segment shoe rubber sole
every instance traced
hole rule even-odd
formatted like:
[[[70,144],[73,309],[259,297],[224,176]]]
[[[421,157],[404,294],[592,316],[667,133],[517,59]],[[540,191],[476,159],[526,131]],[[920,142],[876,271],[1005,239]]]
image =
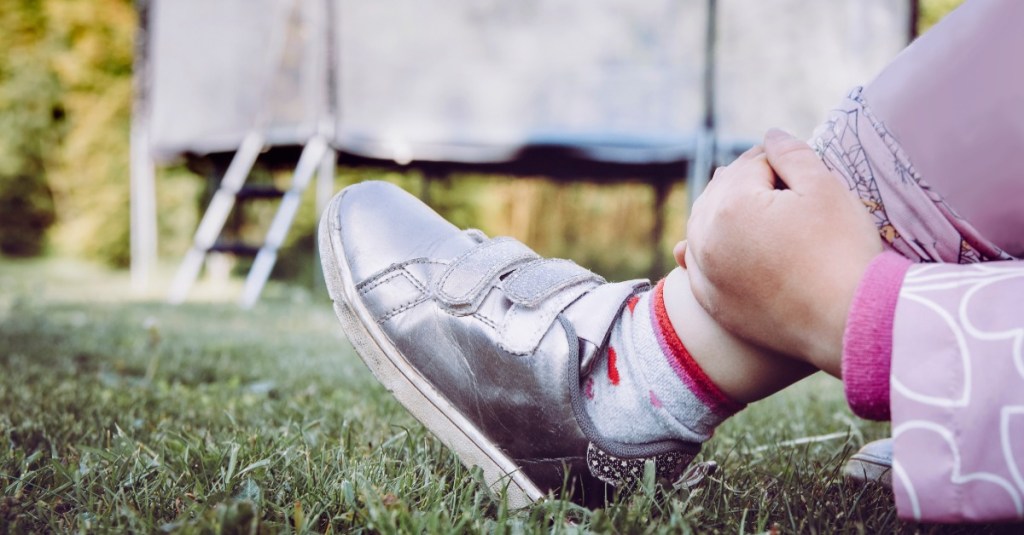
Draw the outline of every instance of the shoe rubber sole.
[[[864,454],[857,452],[844,465],[843,472],[846,479],[853,482],[861,484],[874,483],[892,489],[892,470],[891,459],[881,459],[875,456],[868,454]]]
[[[498,497],[505,495],[509,506],[516,509],[525,507],[546,496],[520,469],[517,464],[493,443],[405,359],[362,304],[347,264],[341,254],[344,250],[339,233],[333,232],[343,191],[335,197],[320,223],[319,234],[320,256],[329,293],[334,303],[334,309],[351,344],[377,379],[410,413],[458,456],[466,467],[480,466],[485,481],[491,492]]]

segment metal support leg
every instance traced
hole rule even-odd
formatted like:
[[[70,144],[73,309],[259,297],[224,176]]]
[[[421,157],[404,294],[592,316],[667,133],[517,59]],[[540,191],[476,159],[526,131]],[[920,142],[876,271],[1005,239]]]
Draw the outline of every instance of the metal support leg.
[[[693,203],[706,187],[709,181],[714,163],[714,133],[706,129],[699,132],[696,150],[687,186],[688,202],[688,214],[692,209]]]
[[[671,183],[665,180],[660,180],[652,184],[655,196],[654,201],[654,224],[651,231],[652,249],[652,260],[650,270],[650,279],[657,280],[665,276],[667,270],[664,261],[664,252],[661,247],[664,235],[665,206],[671,186]]]
[[[155,166],[149,152],[147,131],[139,119],[133,119],[131,132],[130,161],[130,217],[131,283],[134,291],[141,292],[147,287],[157,259],[157,222],[155,183]]]
[[[335,191],[335,178],[337,154],[333,148],[328,147],[321,162],[320,168],[318,173],[316,190],[317,219],[322,218]],[[314,288],[324,289],[324,280],[319,253],[319,247],[314,247],[314,260],[315,264],[313,268],[314,278]]]
[[[179,304],[183,302],[199,274],[207,251],[212,247],[220,234],[227,218],[234,205],[237,193],[245,182],[263,146],[263,136],[257,133],[250,133],[244,139],[227,170],[219,188],[213,197],[202,219],[193,239],[193,244],[179,268],[171,287],[168,299],[171,304]]]
[[[285,194],[271,224],[265,241],[259,252],[247,277],[240,302],[241,307],[248,309],[254,305],[267,281],[277,257],[277,253],[285,238],[299,206],[302,195],[313,176],[322,164],[324,156],[328,149],[327,142],[323,137],[316,136],[304,148],[299,160],[290,188]]]

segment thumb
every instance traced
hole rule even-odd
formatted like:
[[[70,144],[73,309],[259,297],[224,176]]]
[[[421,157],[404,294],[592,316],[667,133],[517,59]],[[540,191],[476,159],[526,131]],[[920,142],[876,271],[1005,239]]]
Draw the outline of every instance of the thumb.
[[[813,189],[820,183],[820,174],[829,172],[819,157],[809,145],[786,132],[774,128],[767,131],[764,142],[765,151],[768,162],[778,176],[786,185],[790,189],[800,193]]]
[[[674,245],[673,254],[674,258],[679,266],[686,270],[687,266],[686,259],[687,241],[683,240]]]

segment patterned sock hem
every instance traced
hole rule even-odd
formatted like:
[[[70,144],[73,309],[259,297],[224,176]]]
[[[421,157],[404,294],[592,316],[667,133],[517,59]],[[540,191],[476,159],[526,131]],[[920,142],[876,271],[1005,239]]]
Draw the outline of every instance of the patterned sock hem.
[[[724,419],[742,410],[747,405],[733,400],[720,389],[707,375],[693,358],[677,335],[669,317],[664,302],[664,278],[654,288],[650,301],[650,312],[653,319],[655,336],[670,366],[679,378],[709,409],[712,413]]]
[[[645,461],[653,461],[655,465],[655,474],[658,479],[673,484],[683,473],[693,460],[699,447],[692,452],[682,450],[655,455],[650,457],[632,458],[617,457],[604,451],[590,442],[587,452],[587,463],[591,474],[600,480],[614,487],[627,489],[636,487],[643,479]]]

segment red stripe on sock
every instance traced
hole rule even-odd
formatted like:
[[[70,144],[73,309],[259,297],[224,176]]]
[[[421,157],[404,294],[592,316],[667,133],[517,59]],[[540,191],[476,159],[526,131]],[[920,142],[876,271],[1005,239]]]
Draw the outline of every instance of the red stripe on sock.
[[[608,377],[612,385],[618,385],[620,381],[620,376],[617,367],[617,356],[615,350],[610,345],[608,348]]]
[[[629,298],[627,302],[627,306],[631,314],[633,313],[636,305],[639,301],[639,297],[635,296],[633,296]]]
[[[745,404],[738,403],[730,398],[710,379],[693,358],[677,335],[666,310],[664,300],[664,278],[656,286],[651,297],[651,306],[655,333],[664,344],[663,348],[669,353],[665,355],[682,380],[684,375],[689,378],[695,394],[714,412],[726,416],[733,414],[744,408]]]

